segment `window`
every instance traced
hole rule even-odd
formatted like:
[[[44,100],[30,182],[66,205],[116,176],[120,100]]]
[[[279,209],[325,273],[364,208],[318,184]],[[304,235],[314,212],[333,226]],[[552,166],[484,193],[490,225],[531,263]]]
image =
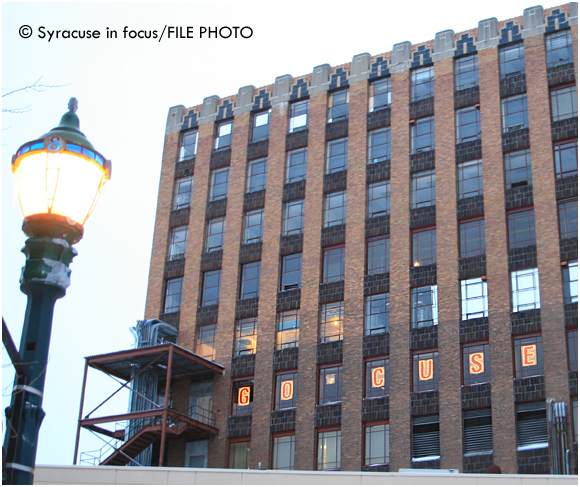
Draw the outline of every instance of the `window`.
[[[167,280],[166,285],[165,296],[164,313],[171,313],[180,311],[180,307],[182,294],[183,279],[181,276],[180,278],[172,279]]]
[[[578,443],[578,401],[577,397],[571,400],[572,420],[573,423],[574,443]]]
[[[229,454],[229,468],[236,469],[250,469],[250,443],[248,440],[243,442],[234,442],[230,443]]]
[[[381,274],[382,273],[389,272],[390,268],[390,241],[389,237],[381,237],[372,239],[367,242],[367,275]]]
[[[514,351],[515,373],[515,378],[520,378],[532,376],[544,375],[542,336],[534,336],[530,337],[514,339]]]
[[[456,111],[456,142],[461,143],[476,140],[481,138],[480,112],[479,107],[470,107]]]
[[[338,247],[323,251],[323,271],[322,282],[325,283],[339,281],[344,279],[344,271],[345,247]]]
[[[437,285],[432,285],[412,289],[411,301],[412,311],[412,328],[419,328],[438,324],[438,302]]]
[[[365,365],[366,373],[366,391],[365,398],[381,397],[389,395],[389,358],[382,358],[374,360],[367,361]]]
[[[464,428],[464,455],[479,454],[488,454],[493,451],[492,432],[491,408],[465,410],[463,422]]]
[[[578,329],[567,331],[568,356],[569,370],[572,371],[578,371]]]
[[[348,155],[348,139],[344,138],[328,142],[327,147],[327,155],[326,174],[329,174],[342,171],[347,169]]]
[[[428,265],[436,262],[436,229],[430,229],[432,230],[427,230],[416,232],[412,234],[412,252],[413,266]]]
[[[567,266],[562,267],[563,277],[564,303],[573,303],[578,302],[578,260],[569,261]]]
[[[181,141],[179,160],[180,162],[191,158],[195,157],[197,151],[198,137],[198,130],[194,130],[183,133]]]
[[[232,143],[233,121],[229,121],[225,122],[217,124],[215,143],[213,148],[217,151],[227,149],[229,149]]]
[[[282,257],[280,288],[281,291],[292,289],[301,288],[302,253],[297,253],[295,254],[287,255]]]
[[[556,175],[557,178],[561,178],[575,175],[579,172],[577,171],[578,163],[578,142],[576,141],[558,144],[554,146],[554,155]]]
[[[535,222],[533,209],[531,209],[508,214],[509,246],[510,249],[532,245],[536,243],[535,234]]]
[[[320,318],[320,342],[323,343],[334,341],[342,340],[343,334],[344,302],[340,301],[341,302],[328,303],[321,305]]]
[[[539,277],[537,268],[530,268],[511,272],[512,302],[512,311],[517,312],[529,309],[535,309],[540,308],[540,298]]]
[[[481,160],[474,160],[466,162],[457,165],[458,189],[458,198],[460,199],[483,195],[483,183],[482,164]]]
[[[499,51],[500,74],[501,78],[507,78],[526,73],[525,72],[524,45],[523,42],[502,48]]]
[[[434,390],[438,388],[438,352],[427,352],[425,353],[417,353],[413,354],[413,392],[418,392],[430,390]]]
[[[336,225],[340,225],[346,223],[346,205],[347,195],[345,190],[325,194],[325,209],[324,228]]]
[[[550,68],[566,64],[573,63],[573,47],[571,34],[570,30],[565,30],[550,34],[546,36],[546,45],[547,67]]]
[[[317,464],[317,470],[340,470],[341,460],[341,430],[318,432]]]
[[[291,133],[308,129],[309,101],[310,100],[302,100],[290,104],[290,114],[289,129],[289,133]]]
[[[489,344],[470,345],[463,348],[463,385],[467,386],[468,385],[490,382],[491,378]]]
[[[318,404],[324,404],[338,402],[342,401],[342,366],[330,367],[320,368],[319,373],[319,399]]]
[[[276,350],[298,347],[299,345],[300,311],[299,309],[280,312],[278,316],[277,339],[277,343]]]
[[[412,445],[412,461],[417,462],[438,459],[440,455],[439,415],[433,415],[419,416],[413,418]]]
[[[486,250],[485,241],[485,221],[482,219],[460,223],[459,227],[460,245],[460,257],[464,258],[484,254]]]
[[[175,186],[174,199],[173,210],[177,210],[190,207],[190,205],[193,182],[193,176],[176,179]]]
[[[252,413],[253,405],[253,393],[254,379],[248,379],[246,380],[241,380],[233,382],[232,393],[233,394],[232,401],[232,415],[235,416],[247,415]]]
[[[371,112],[384,109],[391,105],[391,79],[389,78],[371,82],[370,87],[369,110]]]
[[[383,293],[365,297],[365,335],[370,335],[388,332],[389,330],[389,293]]]
[[[252,317],[248,318],[240,319],[236,321],[236,339],[235,352],[236,356],[248,355],[256,353],[257,329],[257,317]]]
[[[204,271],[203,276],[202,295],[201,306],[211,305],[219,303],[220,294],[221,276],[221,269],[217,270],[205,272]]]
[[[535,449],[549,446],[548,441],[548,436],[546,416],[546,403],[543,401],[535,401],[516,404],[517,424],[517,450]]]
[[[249,211],[245,213],[244,224],[244,234],[243,243],[246,244],[260,242],[262,241],[263,231],[263,227],[264,209],[259,209],[257,210]]]
[[[216,350],[215,345],[215,339],[217,327],[216,323],[208,325],[198,326],[197,330],[197,334],[196,353],[201,356],[210,360],[215,360],[215,354]]]
[[[210,197],[210,201],[216,201],[222,199],[227,198],[229,182],[229,168],[227,167],[225,168],[213,170],[211,176]]]
[[[307,149],[300,149],[298,150],[288,152],[287,157],[286,179],[286,183],[289,183],[306,179],[307,157]]]
[[[425,118],[419,119],[411,126],[411,131],[412,153],[418,153],[433,150],[435,147],[435,126],[433,117],[429,117]]]
[[[487,282],[481,278],[471,278],[473,279],[461,280],[462,312],[462,320],[468,320],[473,318],[486,317],[488,316],[488,297]]]
[[[273,439],[273,463],[272,468],[276,470],[294,470],[295,462],[295,435],[278,436]]]
[[[188,225],[171,229],[169,249],[169,260],[173,260],[180,259],[185,257],[187,244],[188,232]]]
[[[246,192],[250,193],[261,190],[266,188],[267,168],[267,159],[258,159],[248,163],[248,170],[247,187]]]
[[[389,452],[390,448],[389,443],[389,424],[376,424],[378,425],[366,426],[365,429],[365,465],[383,465],[389,463]]]
[[[296,407],[296,387],[297,372],[292,372],[290,373],[285,373],[276,375],[276,389],[275,410],[294,408]]]
[[[524,94],[502,99],[502,110],[503,132],[509,132],[522,129],[528,127],[528,119],[527,96]]]
[[[390,128],[386,128],[380,129],[369,132],[369,146],[368,157],[369,157],[368,164],[373,164],[385,161],[390,159],[391,143],[391,133]]]
[[[509,189],[520,186],[532,185],[532,179],[531,154],[528,149],[525,150],[508,153],[504,155],[506,189]]]
[[[411,174],[411,208],[413,209],[435,205],[436,181],[435,170],[430,170]]]
[[[206,233],[206,242],[205,251],[208,252],[219,250],[223,248],[225,231],[225,217],[219,217],[208,220],[207,224]]]
[[[299,234],[303,232],[304,222],[304,199],[290,201],[284,204],[283,235]]]
[[[260,273],[261,267],[261,262],[259,261],[242,265],[240,293],[240,299],[244,299],[259,296]]]
[[[349,106],[349,91],[346,89],[338,91],[329,94],[328,123],[340,120],[344,120],[348,118]]]
[[[268,139],[269,137],[270,125],[271,109],[261,112],[255,113],[253,116],[253,120],[251,142],[256,142]]]
[[[411,72],[411,102],[417,101],[423,99],[432,97],[434,93],[434,81],[433,66],[430,66],[422,68],[416,69]]]
[[[370,218],[387,215],[390,213],[390,181],[379,181],[379,182],[368,184],[368,217]]]
[[[455,90],[458,91],[469,88],[474,87],[479,85],[478,72],[478,59],[477,54],[472,55],[455,59]]]
[[[562,88],[550,91],[551,101],[551,105],[552,121],[554,122],[571,118],[577,118],[578,114],[577,101],[577,90],[575,85]]]

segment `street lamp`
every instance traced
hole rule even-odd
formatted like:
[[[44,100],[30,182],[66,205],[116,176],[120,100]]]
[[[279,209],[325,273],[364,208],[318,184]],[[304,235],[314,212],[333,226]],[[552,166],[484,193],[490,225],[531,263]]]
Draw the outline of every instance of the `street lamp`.
[[[28,237],[22,252],[27,256],[20,280],[21,291],[27,295],[27,305],[19,353],[14,350],[12,354],[20,362],[14,383],[11,404],[6,410],[7,425],[4,446],[6,453],[6,467],[4,473],[9,484],[32,484],[34,473],[38,434],[43,417],[42,402],[54,307],[56,300],[64,296],[70,283],[70,262],[78,254],[72,246],[83,237],[83,226],[96,204],[102,188],[111,175],[111,163],[96,150],[79,129],[79,120],[76,114],[77,100],[71,97],[68,112],[63,115],[59,125],[39,139],[22,145],[12,159],[12,172],[16,176],[20,204],[24,217],[22,229]]]

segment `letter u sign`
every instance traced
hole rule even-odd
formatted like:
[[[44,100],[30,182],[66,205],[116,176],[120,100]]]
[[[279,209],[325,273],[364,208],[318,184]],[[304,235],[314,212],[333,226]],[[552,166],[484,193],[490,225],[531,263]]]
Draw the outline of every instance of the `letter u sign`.
[[[428,359],[424,360],[419,360],[419,379],[424,381],[433,379],[433,359]]]
[[[238,404],[241,406],[245,406],[249,405],[250,401],[250,387],[248,386],[244,386],[246,387],[241,387],[238,392]]]

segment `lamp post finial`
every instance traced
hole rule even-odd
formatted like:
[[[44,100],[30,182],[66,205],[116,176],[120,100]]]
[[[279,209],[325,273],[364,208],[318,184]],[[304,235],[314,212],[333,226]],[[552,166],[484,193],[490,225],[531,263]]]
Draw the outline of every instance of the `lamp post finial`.
[[[78,101],[76,98],[72,97],[73,98],[70,98],[68,105],[69,111],[76,113],[78,106]]]

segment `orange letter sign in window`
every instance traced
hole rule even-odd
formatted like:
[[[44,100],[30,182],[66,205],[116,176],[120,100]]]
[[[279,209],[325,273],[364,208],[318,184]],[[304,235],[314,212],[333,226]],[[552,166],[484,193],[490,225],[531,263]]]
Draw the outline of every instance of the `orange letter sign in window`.
[[[469,367],[470,374],[479,374],[484,372],[484,352],[476,352],[469,355],[470,369]]]
[[[419,379],[424,381],[433,379],[433,359],[429,359],[425,360],[419,360]]]
[[[293,389],[294,385],[293,381],[289,380],[290,381],[286,381],[282,382],[281,387],[281,399],[284,401],[291,400],[293,396]]]
[[[250,387],[246,386],[240,388],[238,394],[238,403],[240,406],[244,406],[249,405],[250,401]]]
[[[372,387],[375,388],[379,388],[384,386],[385,384],[385,371],[384,367],[377,367],[372,370]]]
[[[522,366],[533,366],[537,365],[536,345],[534,344],[532,345],[526,345],[521,347]]]

